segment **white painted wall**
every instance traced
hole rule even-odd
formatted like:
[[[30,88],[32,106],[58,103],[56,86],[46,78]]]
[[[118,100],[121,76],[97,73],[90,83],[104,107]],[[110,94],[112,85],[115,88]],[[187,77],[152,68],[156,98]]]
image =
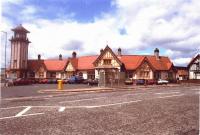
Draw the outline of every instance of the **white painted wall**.
[[[99,75],[98,70],[95,69],[95,79],[99,79]]]
[[[61,73],[60,72],[56,72],[56,76],[57,80],[59,78],[61,78]]]

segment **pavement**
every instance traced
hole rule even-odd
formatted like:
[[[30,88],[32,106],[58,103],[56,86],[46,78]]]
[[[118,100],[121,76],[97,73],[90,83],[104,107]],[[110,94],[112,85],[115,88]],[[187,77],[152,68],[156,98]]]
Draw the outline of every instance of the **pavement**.
[[[34,98],[21,97],[9,98],[1,98],[0,119],[0,134],[5,135],[12,135],[14,134],[19,135],[26,134],[35,135],[44,134],[53,135],[57,134],[62,135],[111,135],[115,134],[120,135],[193,135],[199,135],[199,102],[200,86],[191,85],[189,86],[184,85],[180,86],[166,86],[138,87],[135,89],[124,90],[115,88],[115,90],[107,92],[103,91],[92,91],[80,92],[75,94],[71,93],[64,93],[51,96],[47,95],[41,96],[34,96]]]

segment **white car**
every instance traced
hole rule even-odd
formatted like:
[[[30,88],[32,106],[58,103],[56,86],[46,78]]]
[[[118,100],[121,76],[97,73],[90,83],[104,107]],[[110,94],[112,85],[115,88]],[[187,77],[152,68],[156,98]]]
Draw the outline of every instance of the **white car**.
[[[161,84],[166,84],[170,83],[166,80],[159,79],[157,83],[158,84],[163,85]]]

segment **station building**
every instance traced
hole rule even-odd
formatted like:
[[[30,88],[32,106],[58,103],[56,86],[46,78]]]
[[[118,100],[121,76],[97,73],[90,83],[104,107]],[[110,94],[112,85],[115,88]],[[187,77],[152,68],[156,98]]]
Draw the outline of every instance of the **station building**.
[[[171,80],[176,79],[176,70],[173,64],[167,56],[160,56],[158,47],[157,47],[151,55],[125,55],[120,47],[115,53],[108,45],[103,49],[101,49],[99,54],[95,55],[85,56],[78,56],[76,52],[72,52],[71,58],[63,58],[61,54],[58,57],[58,59],[42,59],[42,55],[38,55],[38,58],[34,59],[28,59],[28,46],[30,42],[27,37],[28,30],[27,30],[21,25],[11,30],[14,32],[14,36],[10,39],[11,43],[11,63],[9,72],[10,76],[11,74],[18,78],[40,78],[38,79],[47,78],[58,78],[62,79],[69,78],[74,75],[78,75],[83,77],[85,79],[104,79],[104,81],[114,80],[122,78],[139,79],[166,79]]]
[[[189,73],[189,79],[200,79],[200,54],[198,54],[193,58],[192,58],[188,65]]]

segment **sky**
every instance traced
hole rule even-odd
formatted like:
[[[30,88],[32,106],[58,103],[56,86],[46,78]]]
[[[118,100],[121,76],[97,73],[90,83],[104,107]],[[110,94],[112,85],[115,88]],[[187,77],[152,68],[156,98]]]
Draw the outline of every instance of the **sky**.
[[[76,51],[78,56],[91,55],[99,54],[101,48],[105,48],[108,44],[115,52],[119,46],[122,50],[122,54],[145,55],[152,55],[155,48],[159,48],[161,56],[167,56],[171,59],[175,66],[187,66],[192,57],[193,57],[200,52],[200,4],[199,0],[117,0],[2,0],[1,5],[1,31],[6,31],[8,34],[8,39],[13,35],[11,29],[21,24],[29,31],[28,37],[31,42],[29,45],[29,59],[36,59],[38,54],[41,54],[41,58],[47,59],[58,58],[58,54],[62,54],[64,58],[70,57],[72,52]],[[1,32],[1,64],[3,64],[4,52],[5,34]],[[10,42],[8,41],[7,50],[7,60],[9,63],[10,53]]]

